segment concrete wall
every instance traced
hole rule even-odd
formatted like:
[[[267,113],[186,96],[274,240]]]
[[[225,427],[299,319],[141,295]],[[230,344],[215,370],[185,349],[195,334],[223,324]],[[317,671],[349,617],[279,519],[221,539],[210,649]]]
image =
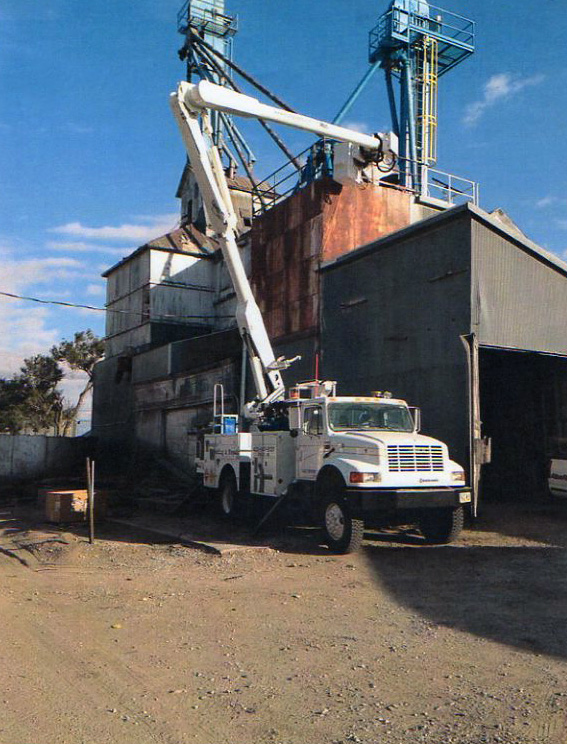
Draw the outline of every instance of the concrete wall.
[[[132,454],[150,453],[167,457],[189,470],[194,462],[196,436],[194,431],[211,419],[214,383],[223,382],[227,414],[237,412],[240,379],[241,341],[237,329],[172,343],[135,355],[129,360],[116,357],[106,359],[96,366],[93,408],[93,432],[97,439],[100,452],[117,466],[128,463]],[[130,369],[125,368],[126,362],[130,362]]]
[[[97,438],[116,448],[123,447],[127,451],[133,434],[132,387],[132,379],[131,360],[117,357],[112,357],[103,360],[94,366],[94,374],[92,429]]]
[[[215,383],[222,383],[224,387],[226,413],[238,413],[239,373],[239,360],[231,361],[226,360],[209,369],[186,373],[181,373],[163,378],[136,383],[133,387],[134,398],[133,425],[136,444],[139,449],[161,455],[165,455],[179,466],[189,470],[193,467],[196,449],[196,433],[199,427],[209,423],[212,417],[213,391]]]
[[[0,483],[47,477],[62,474],[76,474],[83,465],[84,459],[88,454],[90,443],[89,439],[45,436],[41,435],[13,435],[1,434],[0,439]]]

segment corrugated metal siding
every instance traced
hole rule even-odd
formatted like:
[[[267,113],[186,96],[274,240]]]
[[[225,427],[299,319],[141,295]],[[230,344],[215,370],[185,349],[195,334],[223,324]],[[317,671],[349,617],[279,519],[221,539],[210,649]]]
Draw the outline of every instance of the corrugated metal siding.
[[[146,346],[166,343],[181,338],[210,331],[214,325],[215,305],[219,266],[210,259],[200,259],[190,255],[147,248],[107,273],[107,302],[108,306],[106,336],[106,355],[110,356]]]
[[[473,249],[473,277],[472,281],[473,329],[478,335],[479,343],[483,345],[567,355],[567,277],[558,269],[537,258],[521,247],[473,218],[472,223]]]
[[[339,393],[366,394],[373,390],[388,390],[423,409],[424,430],[448,443],[455,458],[465,464],[468,445],[468,389],[467,358],[459,336],[470,331],[470,218],[464,215],[435,227],[363,252],[358,260],[354,257],[322,269],[323,317],[322,340],[322,375],[339,381]]]

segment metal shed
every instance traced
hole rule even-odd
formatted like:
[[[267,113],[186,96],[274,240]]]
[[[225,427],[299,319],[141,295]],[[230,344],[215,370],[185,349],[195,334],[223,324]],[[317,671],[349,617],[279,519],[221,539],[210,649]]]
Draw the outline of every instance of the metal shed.
[[[342,393],[362,393],[376,389],[389,389],[423,409],[424,431],[447,441],[455,459],[466,465],[477,495],[482,487],[487,496],[503,498],[533,498],[545,492],[548,458],[567,441],[567,265],[529,240],[506,217],[490,215],[471,205],[461,205],[360,248],[323,266],[321,325],[322,375],[339,381]]]

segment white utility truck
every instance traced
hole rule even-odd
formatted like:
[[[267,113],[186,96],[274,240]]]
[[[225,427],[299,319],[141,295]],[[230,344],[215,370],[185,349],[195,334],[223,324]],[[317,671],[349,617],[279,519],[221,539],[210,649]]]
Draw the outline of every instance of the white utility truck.
[[[563,457],[557,457],[550,460],[548,482],[549,490],[552,496],[563,498],[567,498],[567,458]]]
[[[406,403],[384,392],[362,397],[336,396],[336,382],[314,381],[296,385],[287,395],[280,371],[295,360],[276,359],[260,312],[251,290],[237,246],[237,222],[220,156],[210,137],[208,110],[212,109],[289,125],[353,145],[358,163],[395,162],[395,136],[387,135],[370,136],[267,105],[252,98],[202,80],[199,84],[181,83],[170,99],[204,203],[207,215],[223,253],[237,297],[236,320],[247,350],[257,393],[256,398],[242,407],[241,416],[224,415],[222,387],[216,390],[220,407],[215,406],[211,431],[202,435],[197,463],[205,487],[215,493],[225,516],[233,514],[239,498],[250,496],[295,499],[309,507],[331,550],[342,554],[356,549],[362,540],[365,521],[375,521],[388,515],[407,523],[417,522],[426,540],[437,543],[452,541],[463,525],[463,506],[472,500],[463,469],[449,458],[447,446],[439,441],[419,434],[419,412],[412,413]]]

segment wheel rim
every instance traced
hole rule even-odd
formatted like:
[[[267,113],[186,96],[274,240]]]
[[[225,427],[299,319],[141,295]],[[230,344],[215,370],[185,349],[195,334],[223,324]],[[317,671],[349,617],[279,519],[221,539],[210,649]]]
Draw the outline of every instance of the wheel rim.
[[[222,510],[225,515],[229,515],[232,513],[234,500],[233,491],[230,483],[226,483],[223,487],[221,497],[221,506]]]
[[[328,534],[332,539],[337,541],[343,538],[345,531],[345,517],[342,509],[337,503],[332,503],[327,506],[325,513],[325,527]]]

